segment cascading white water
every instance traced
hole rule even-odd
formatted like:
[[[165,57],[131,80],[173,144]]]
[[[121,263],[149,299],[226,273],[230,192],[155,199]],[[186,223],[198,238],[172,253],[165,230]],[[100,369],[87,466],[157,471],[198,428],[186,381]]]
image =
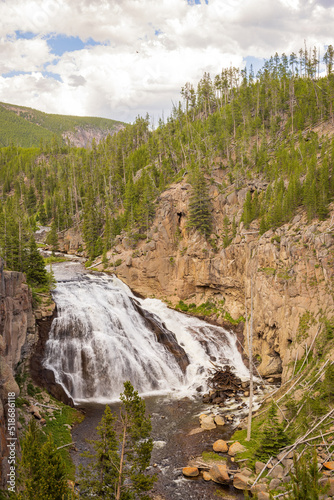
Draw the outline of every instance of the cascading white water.
[[[103,275],[79,275],[74,279],[59,281],[53,296],[57,304],[58,314],[52,324],[45,355],[44,366],[54,371],[56,380],[75,401],[90,400],[103,402],[115,400],[123,389],[123,382],[129,379],[139,393],[144,394],[176,392],[178,396],[191,393],[201,384],[204,389],[208,368],[212,367],[210,360],[223,364],[228,363],[235,367],[239,376],[247,378],[248,372],[237,349],[235,337],[224,329],[209,325],[202,321],[167,308],[163,303],[155,299],[137,300],[143,309],[154,314],[156,321],[166,325],[167,329],[175,334],[178,344],[182,346],[188,357],[189,363],[184,374],[172,353],[156,340],[156,336],[133,305],[133,295],[128,287],[115,277]]]

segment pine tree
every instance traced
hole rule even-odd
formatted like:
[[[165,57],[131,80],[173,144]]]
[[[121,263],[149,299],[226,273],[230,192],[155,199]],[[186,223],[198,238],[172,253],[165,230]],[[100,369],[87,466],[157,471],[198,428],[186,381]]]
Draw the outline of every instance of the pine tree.
[[[259,459],[265,462],[269,459],[270,456],[276,456],[280,449],[288,444],[288,438],[284,431],[284,423],[278,423],[277,414],[277,408],[273,401],[270,407],[266,422],[264,426],[261,438],[255,456]]]
[[[46,243],[51,246],[52,251],[53,253],[58,250],[58,243],[57,226],[55,221],[53,221],[51,225],[51,229],[48,234],[46,239]]]
[[[29,423],[29,425],[21,445],[22,449],[22,457],[19,466],[19,478],[22,490],[17,496],[18,500],[34,500],[38,499],[49,500],[63,500],[68,491],[66,473],[66,467],[50,435],[48,436],[46,441],[42,432],[38,427],[33,417]]]
[[[47,215],[45,209],[44,204],[42,204],[39,211],[38,215],[38,219],[41,225],[44,226],[47,224],[48,218],[47,220]]]
[[[297,456],[294,454],[294,469],[290,472],[291,480],[286,488],[291,493],[287,496],[288,500],[318,500],[327,496],[323,495],[328,491],[330,485],[321,486],[318,482],[322,475],[318,468],[317,455],[316,448],[314,448],[313,455],[311,459],[305,455],[298,460]]]
[[[92,460],[87,467],[81,467],[81,474],[80,489],[82,498],[90,498],[93,496],[96,498],[115,498],[116,487],[119,471],[118,438],[114,427],[117,419],[107,404],[102,419],[96,430],[100,439],[89,441],[94,447],[94,453],[87,452],[82,455]]]
[[[33,236],[30,238],[29,252],[27,256],[26,270],[27,282],[31,285],[47,285],[49,281],[47,271],[46,271],[43,258],[39,252],[37,246],[36,242]]]
[[[193,172],[191,177],[192,191],[189,202],[189,219],[187,225],[188,228],[194,228],[207,237],[210,235],[212,227],[211,202],[206,182],[202,171],[196,167]]]
[[[144,471],[149,466],[153,443],[150,437],[151,429],[150,417],[145,417],[145,404],[128,380],[124,385],[124,392],[120,395],[121,402],[120,417],[117,423],[117,416],[112,414],[110,407],[106,406],[105,411],[99,426],[97,427],[98,439],[90,441],[94,449],[94,453],[88,453],[84,455],[90,459],[90,463],[87,467],[83,467],[80,484],[81,498],[86,499],[93,497],[97,499],[120,500],[149,500],[147,493],[151,488],[156,480],[155,476],[147,476]]]

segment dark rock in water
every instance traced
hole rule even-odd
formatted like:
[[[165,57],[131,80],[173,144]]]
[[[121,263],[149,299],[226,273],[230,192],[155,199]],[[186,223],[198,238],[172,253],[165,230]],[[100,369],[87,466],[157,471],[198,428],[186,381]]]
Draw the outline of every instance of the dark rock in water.
[[[74,407],[73,399],[67,394],[61,385],[56,382],[55,375],[53,371],[44,367],[43,365],[43,361],[45,349],[45,343],[47,342],[53,319],[57,316],[57,311],[55,308],[53,315],[41,320],[36,321],[38,326],[39,334],[39,338],[30,360],[30,368],[33,381],[39,386],[43,387],[53,396],[57,399],[70,406]]]
[[[204,387],[200,386],[196,388],[196,392],[202,392],[203,388]]]
[[[161,322],[157,316],[153,314],[142,308],[138,302],[130,296],[130,299],[135,309],[138,313],[144,320],[146,324],[147,328],[154,332],[156,337],[157,341],[165,346],[167,350],[173,354],[182,371],[185,372],[189,362],[188,356],[184,350],[178,343],[174,333],[167,329],[165,325]]]

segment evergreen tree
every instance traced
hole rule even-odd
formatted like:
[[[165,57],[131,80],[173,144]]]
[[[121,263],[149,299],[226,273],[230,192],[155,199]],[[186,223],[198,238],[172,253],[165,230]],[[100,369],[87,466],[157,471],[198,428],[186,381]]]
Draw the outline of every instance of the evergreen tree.
[[[38,215],[38,219],[41,225],[44,226],[46,225],[48,221],[47,216],[45,209],[44,204],[42,204],[39,211]]]
[[[156,478],[145,474],[145,470],[149,466],[153,443],[150,437],[151,429],[150,417],[145,417],[145,403],[133,388],[130,382],[124,382],[124,391],[120,397],[121,401],[120,416],[118,423],[116,416],[111,413],[110,407],[106,406],[105,411],[99,426],[97,427],[98,439],[91,441],[95,453],[85,453],[86,457],[90,458],[90,464],[82,469],[80,488],[82,498],[88,498],[123,500],[149,500],[147,492],[151,489]]]
[[[33,417],[29,423],[29,425],[21,445],[22,449],[22,457],[19,466],[19,477],[22,491],[17,495],[18,500],[34,500],[38,499],[49,500],[64,500],[68,491],[66,473],[66,467],[50,435],[48,436],[46,442],[42,432],[38,427]]]
[[[203,172],[197,167],[192,171],[191,180],[192,190],[189,202],[189,218],[187,224],[187,228],[194,228],[207,237],[210,235],[212,227],[211,202],[205,178]]]
[[[51,229],[48,234],[46,239],[46,243],[51,246],[52,252],[53,253],[58,250],[58,243],[57,226],[55,221],[53,221],[51,225]]]
[[[284,423],[278,423],[277,414],[277,408],[273,401],[270,407],[266,422],[264,426],[261,438],[255,456],[260,460],[266,462],[271,456],[275,456],[279,453],[280,449],[288,444],[288,438],[284,431]]]
[[[287,495],[288,500],[318,500],[326,497],[325,493],[329,490],[329,485],[321,486],[318,482],[322,475],[318,468],[317,455],[316,448],[314,448],[312,459],[308,456],[304,455],[299,460],[295,454],[294,457],[294,469],[290,472],[291,480],[288,485],[287,488],[290,493]]]
[[[29,252],[27,256],[26,270],[27,282],[31,285],[35,286],[42,285],[46,285],[49,283],[48,274],[46,270],[43,258],[38,250],[36,242],[33,236],[30,238]]]

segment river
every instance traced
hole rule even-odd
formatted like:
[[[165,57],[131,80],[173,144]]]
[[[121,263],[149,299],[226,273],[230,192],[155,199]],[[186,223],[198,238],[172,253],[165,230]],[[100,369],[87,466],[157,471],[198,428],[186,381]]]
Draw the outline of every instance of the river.
[[[212,498],[244,498],[232,489],[201,479],[190,480],[183,477],[182,469],[191,457],[200,456],[203,451],[211,451],[213,442],[218,438],[229,439],[233,429],[226,425],[215,430],[193,434],[189,432],[199,427],[199,414],[214,409],[203,404],[201,394],[207,390],[207,379],[212,363],[229,364],[240,378],[248,379],[248,371],[237,348],[235,335],[222,328],[210,325],[199,319],[174,311],[157,299],[138,299],[125,284],[115,277],[100,273],[88,274],[81,264],[74,262],[52,264],[57,286],[53,293],[58,313],[52,325],[45,353],[44,365],[54,371],[56,380],[86,413],[85,421],[73,430],[73,437],[78,451],[71,454],[76,465],[83,461],[79,454],[88,447],[85,438],[94,436],[94,431],[101,418],[106,403],[111,404],[113,411],[118,411],[118,398],[125,380],[130,380],[136,390],[145,398],[147,409],[152,417],[154,448],[152,456],[152,469],[159,477],[154,491],[166,500]],[[214,413],[230,412],[238,406],[232,402],[229,409],[216,407]]]

